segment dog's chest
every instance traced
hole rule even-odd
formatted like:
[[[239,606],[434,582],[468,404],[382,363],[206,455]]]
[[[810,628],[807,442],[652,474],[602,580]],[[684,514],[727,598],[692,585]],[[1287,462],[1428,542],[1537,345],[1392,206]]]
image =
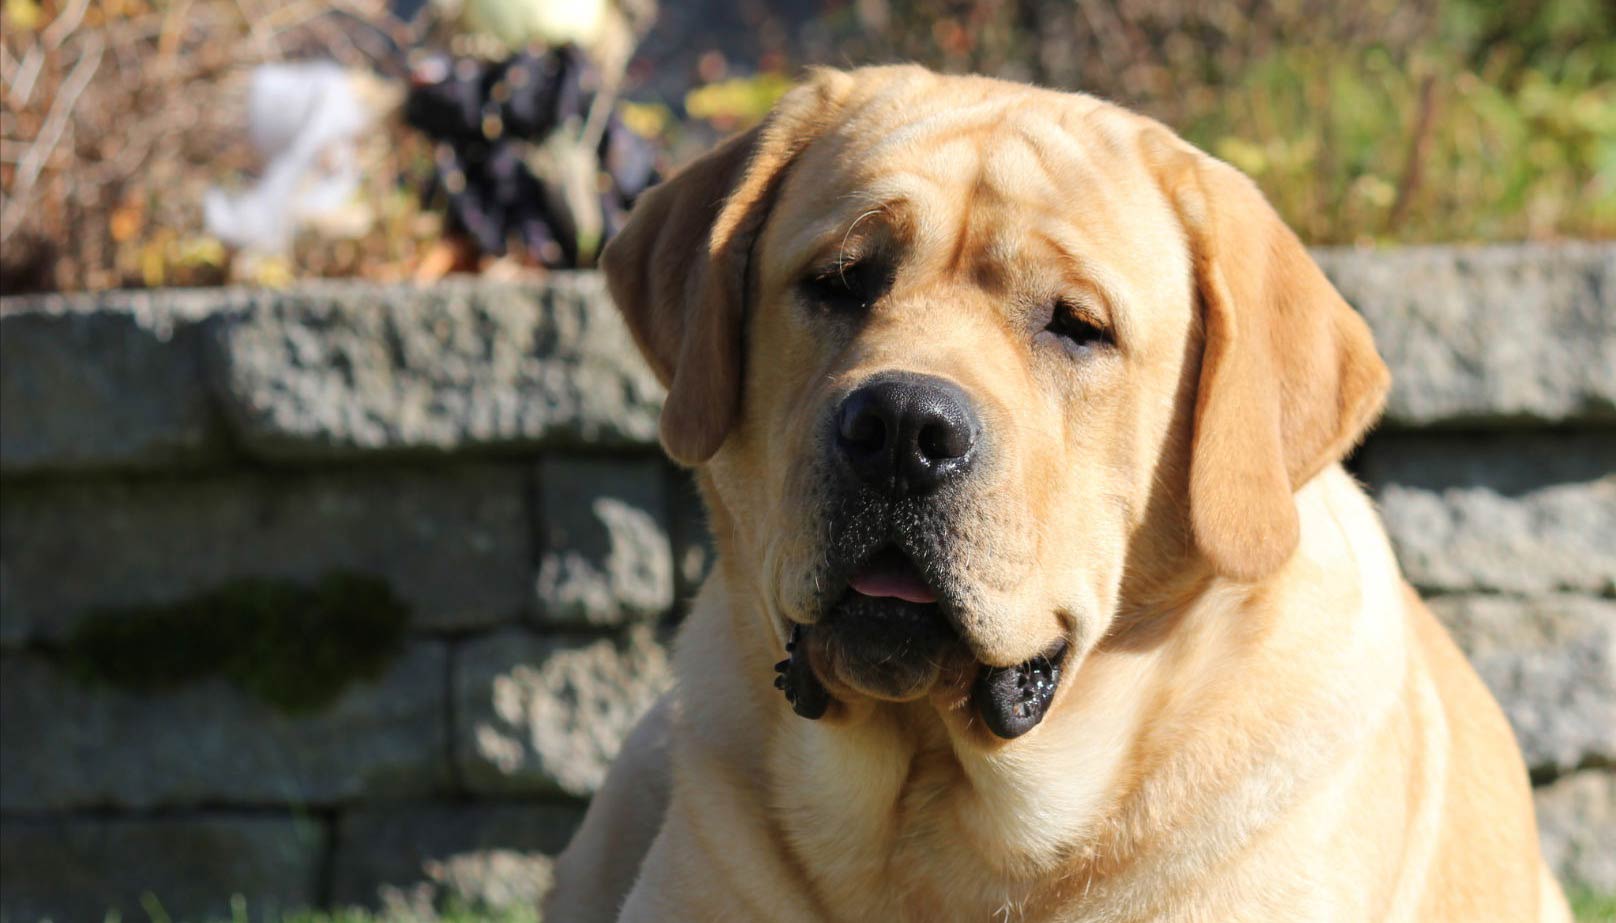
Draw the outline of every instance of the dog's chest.
[[[782,758],[776,800],[787,838],[821,905],[836,919],[900,921],[1023,919],[1022,908],[1037,888],[1037,877],[1011,872],[1026,872],[1024,832],[1030,827],[1009,823],[982,824],[987,811],[946,741],[920,743],[902,735],[861,735],[809,733],[794,757]]]

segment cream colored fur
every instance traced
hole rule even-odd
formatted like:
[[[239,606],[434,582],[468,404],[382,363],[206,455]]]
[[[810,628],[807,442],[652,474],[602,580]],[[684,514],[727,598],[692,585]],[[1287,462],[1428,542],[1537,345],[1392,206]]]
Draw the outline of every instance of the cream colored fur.
[[[615,295],[653,366],[673,390],[663,434],[671,452],[698,468],[721,558],[676,641],[677,686],[631,737],[572,845],[560,859],[546,921],[1417,921],[1568,921],[1563,899],[1539,857],[1526,770],[1498,707],[1402,577],[1370,501],[1337,463],[1377,413],[1387,382],[1366,330],[1247,181],[1147,120],[1091,99],[990,81],[891,68],[817,74],[768,121],[650,194],[605,257]],[[903,703],[878,700],[826,667],[835,707],[821,722],[798,718],[769,684],[790,624],[804,620],[824,533],[814,424],[853,383],[889,367],[950,377],[978,402],[999,455],[977,480],[955,540],[964,640],[980,663],[1011,665],[1066,637],[1075,653],[1046,720],[1015,741],[993,739],[971,713],[967,677],[946,676],[930,694]],[[802,304],[796,284],[816,260],[874,253],[897,260],[893,284],[857,327],[836,327]],[[1079,300],[1117,335],[1113,350],[1058,357],[1030,341],[1020,312],[1052,293]]]

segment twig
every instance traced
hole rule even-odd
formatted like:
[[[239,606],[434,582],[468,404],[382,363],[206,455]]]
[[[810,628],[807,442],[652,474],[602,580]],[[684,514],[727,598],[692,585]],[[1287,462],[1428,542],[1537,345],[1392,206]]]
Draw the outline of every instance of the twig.
[[[400,22],[387,15],[378,21],[362,18],[355,5],[338,1],[333,3],[330,13],[332,20],[341,26],[351,42],[365,58],[370,66],[382,72],[398,76],[405,66],[403,49],[412,47],[414,43]]]
[[[73,0],[70,6],[63,10],[41,33],[40,41],[29,46],[20,65],[12,69],[8,105],[18,111],[28,104],[44,64],[47,54],[56,50],[68,38],[81,22],[88,5],[88,0]]]
[[[18,69],[19,63],[5,44],[0,41],[0,81],[7,85],[11,84]]]
[[[301,0],[278,8],[264,17],[264,24],[278,32],[286,31],[295,28],[323,15],[326,11],[325,4],[314,0]]]
[[[332,0],[332,9],[345,15],[355,23],[382,34],[399,50],[411,48],[421,42],[421,22],[429,17],[418,15],[408,23],[401,21],[390,12],[386,3],[375,0]]]
[[[28,104],[35,84],[44,64],[44,53],[40,45],[36,43],[30,46],[24,55],[23,59],[14,76],[15,78],[10,88],[8,104],[16,110],[20,110]]]
[[[262,17],[255,16],[246,6],[245,0],[232,0],[240,13],[243,21],[247,24],[249,33],[261,56],[267,61],[280,57],[282,52],[276,33],[265,25]]]
[[[61,11],[43,31],[40,36],[48,50],[55,50],[78,28],[88,7],[88,0],[72,0],[69,6]]]
[[[584,124],[579,133],[580,146],[584,149],[593,152],[597,150],[615,106],[619,78],[604,79],[595,96]]]
[[[162,74],[171,74],[175,55],[182,40],[192,0],[179,0],[164,15],[158,40],[157,59],[157,73]]]
[[[1392,206],[1388,212],[1386,224],[1386,232],[1394,232],[1402,222],[1423,180],[1423,166],[1430,146],[1438,101],[1434,76],[1427,76],[1422,84],[1409,147],[1403,170]]]
[[[35,140],[19,162],[10,202],[5,217],[9,219],[0,228],[0,241],[6,240],[20,223],[20,216],[40,172],[57,145],[77,103],[100,64],[105,46],[100,36],[92,34],[68,78],[62,85]]]
[[[607,27],[618,29],[627,36],[627,47],[612,59],[601,63],[600,84],[580,135],[584,148],[592,152],[597,151],[607,125],[614,110],[628,66],[639,38],[636,34],[634,25],[622,11],[617,10],[618,19]]]
[[[353,42],[344,31],[322,16],[308,21],[307,27],[320,41],[330,57],[349,68],[356,68],[367,62],[368,58]]]
[[[1084,22],[1096,48],[1107,69],[1118,75],[1125,73],[1127,61],[1117,55],[1126,39],[1112,11],[1106,10],[1099,4],[1081,2],[1074,5],[1078,15]],[[1101,16],[1102,9],[1107,16]]]

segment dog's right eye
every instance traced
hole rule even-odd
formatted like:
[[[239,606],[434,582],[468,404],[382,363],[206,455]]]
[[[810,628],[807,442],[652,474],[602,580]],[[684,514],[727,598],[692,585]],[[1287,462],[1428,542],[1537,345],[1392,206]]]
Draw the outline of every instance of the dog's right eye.
[[[886,280],[879,267],[867,262],[827,266],[809,274],[802,282],[800,287],[805,297],[815,304],[837,312],[857,313],[868,309],[879,296]]]
[[[1097,320],[1093,314],[1078,303],[1064,299],[1058,299],[1046,309],[1048,313],[1042,335],[1051,336],[1067,350],[1075,354],[1086,354],[1092,350],[1116,344],[1112,333]]]

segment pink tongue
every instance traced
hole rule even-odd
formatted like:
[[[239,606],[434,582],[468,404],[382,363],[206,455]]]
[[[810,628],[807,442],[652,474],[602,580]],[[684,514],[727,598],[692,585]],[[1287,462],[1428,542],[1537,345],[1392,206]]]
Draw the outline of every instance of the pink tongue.
[[[933,603],[937,601],[937,594],[922,581],[913,575],[885,570],[863,571],[851,579],[850,586],[854,591],[869,597],[889,597],[919,604]]]

